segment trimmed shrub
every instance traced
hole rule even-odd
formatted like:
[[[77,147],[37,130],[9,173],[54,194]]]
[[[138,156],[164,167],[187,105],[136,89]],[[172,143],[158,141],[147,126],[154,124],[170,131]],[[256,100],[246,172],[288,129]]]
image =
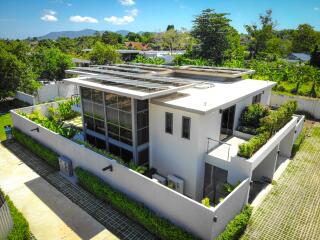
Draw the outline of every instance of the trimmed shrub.
[[[39,143],[35,140],[29,136],[23,133],[19,130],[15,128],[13,128],[13,135],[16,140],[26,147],[32,152],[44,160],[50,165],[57,169],[59,169],[59,165],[58,156],[56,153]]]
[[[0,188],[0,192],[4,197],[8,205],[13,222],[13,227],[8,236],[7,237],[8,240],[27,240],[31,239],[30,236],[31,234],[28,222],[27,221],[20,211],[15,207],[13,203],[8,196],[3,193]]]
[[[217,240],[238,240],[244,232],[250,219],[252,212],[252,207],[248,205],[242,210],[242,212],[238,215],[231,221],[229,223],[225,229],[216,239]]]
[[[260,119],[263,118],[268,115],[270,111],[269,110],[268,108],[260,104],[252,104],[245,108],[240,117],[240,125],[243,126],[252,128],[256,128],[260,127]]]
[[[149,231],[154,234],[161,239],[176,239],[174,240],[183,239],[195,239],[191,234],[178,227],[167,220],[162,218],[142,204],[128,198],[125,194],[121,193],[114,189],[102,180],[93,174],[79,167],[78,166],[75,170],[76,175],[81,186],[99,198],[106,202],[111,204],[120,211],[124,214],[131,218],[145,227]]]
[[[247,142],[239,145],[238,156],[249,158],[257,151],[267,142],[270,137],[283,127],[290,121],[294,112],[296,111],[297,105],[296,101],[291,101],[286,103],[276,110],[269,112],[271,113],[260,120],[260,127],[258,130],[260,133],[252,138]]]

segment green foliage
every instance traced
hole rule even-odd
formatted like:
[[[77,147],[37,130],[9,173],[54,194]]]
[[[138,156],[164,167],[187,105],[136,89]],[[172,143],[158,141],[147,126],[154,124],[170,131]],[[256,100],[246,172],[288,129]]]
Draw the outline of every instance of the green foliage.
[[[50,119],[46,117],[38,110],[34,110],[31,114],[27,114],[20,112],[19,113],[19,114],[44,127],[52,131],[61,135],[62,136],[70,139],[71,138],[76,134],[77,134],[78,130],[75,129],[70,127],[63,127],[64,122],[59,122],[53,119]],[[50,108],[49,111],[50,112],[55,111]]]
[[[201,202],[201,203],[207,207],[208,207],[212,206],[210,204],[210,199],[207,197],[206,197],[202,199]]]
[[[316,31],[315,31],[311,25],[307,24],[300,24],[295,32],[293,36],[293,51],[296,52],[303,52],[310,53],[314,48],[317,43],[318,39]]]
[[[138,63],[151,64],[161,65],[165,63],[165,60],[162,58],[158,57],[146,58],[145,56],[138,54],[140,55],[137,55],[135,59],[132,62]]]
[[[239,145],[238,156],[249,158],[258,150],[262,147],[275,132],[279,130],[288,123],[291,119],[294,112],[296,111],[297,105],[296,101],[290,101],[283,105],[275,111],[271,111],[270,114],[261,119],[260,118],[260,123],[259,134],[253,137],[247,142]]]
[[[52,119],[57,122],[61,122],[67,120],[72,119],[79,115],[79,113],[75,111],[72,110],[72,106],[79,103],[80,102],[80,98],[73,98],[59,103],[57,108],[52,107],[48,107],[49,117],[49,119]]]
[[[260,119],[268,115],[269,113],[269,109],[261,104],[252,104],[245,108],[241,114],[240,119],[240,125],[243,126],[252,128],[256,128],[260,127]]]
[[[107,64],[112,64],[119,63],[121,62],[121,58],[119,53],[114,50],[116,50],[113,46],[109,45],[106,45],[100,42],[97,42],[93,47],[93,48],[90,54],[90,59],[93,64],[98,64],[102,65]]]
[[[19,130],[15,128],[13,128],[13,135],[16,140],[26,147],[31,151],[44,160],[50,165],[57,169],[59,169],[59,165],[58,156],[56,153],[51,150],[47,148]]]
[[[194,239],[194,237],[180,228],[174,225],[167,220],[162,218],[153,212],[142,204],[134,201],[129,198],[124,194],[117,191],[97,177],[91,173],[78,167],[75,170],[76,175],[81,186],[88,190],[100,199],[104,200],[106,202],[111,204],[124,214],[136,221],[146,228],[149,231],[154,234],[161,239],[172,239],[177,240]]]
[[[7,237],[7,240],[27,240],[31,239],[31,234],[29,224],[21,212],[15,207],[13,203],[10,199],[9,196],[5,195],[0,188],[0,194],[2,193],[7,203],[13,222],[13,227]]]
[[[217,240],[238,240],[244,232],[249,222],[252,212],[252,207],[248,206],[246,206],[239,215],[238,215],[231,221],[229,223],[225,229],[217,238]]]
[[[239,55],[232,52],[236,51],[241,52],[240,45],[240,39],[239,35],[234,28],[230,27],[230,20],[225,13],[217,13],[212,9],[207,9],[203,10],[201,14],[195,17],[193,21],[193,25],[191,33],[192,36],[199,41],[200,45],[199,49],[194,49],[193,54],[198,58],[204,58],[209,60],[218,65],[222,64],[225,60],[230,60],[230,58]]]
[[[51,47],[53,48],[37,47],[32,53],[33,71],[37,73],[41,79],[52,80],[61,80],[67,77],[65,71],[73,66],[73,64],[71,56],[62,52],[59,48]]]
[[[115,45],[121,43],[123,43],[123,39],[124,40],[122,35],[118,33],[109,31],[105,31],[102,35],[101,38],[103,43],[106,44]]]

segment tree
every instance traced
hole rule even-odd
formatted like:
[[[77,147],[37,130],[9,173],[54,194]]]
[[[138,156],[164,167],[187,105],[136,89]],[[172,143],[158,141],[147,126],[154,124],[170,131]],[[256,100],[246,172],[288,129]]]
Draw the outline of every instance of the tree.
[[[248,45],[248,49],[250,53],[250,57],[252,58],[256,58],[258,54],[265,52],[265,51],[267,47],[267,43],[270,39],[275,38],[274,28],[276,27],[276,23],[273,21],[272,16],[272,10],[271,9],[267,10],[265,15],[260,15],[259,19],[260,19],[261,28],[260,30],[256,24],[250,25],[245,25],[246,31],[247,31],[250,38],[250,41]]]
[[[174,25],[168,25],[166,31],[168,31],[172,29],[174,30],[175,29]]]
[[[126,35],[126,39],[129,41],[137,42],[141,42],[141,37],[138,33],[130,32]]]
[[[38,83],[31,78],[34,77],[29,70],[27,65],[21,61],[14,55],[1,48],[0,49],[0,102],[10,96],[14,96],[16,90],[20,89],[28,93],[32,93],[39,85]]]
[[[58,48],[52,48],[38,47],[33,53],[32,57],[33,57],[33,71],[39,75],[40,79],[51,80],[62,80],[65,76],[65,71],[73,66],[72,60],[71,56],[64,53]]]
[[[114,47],[110,45],[104,45],[103,43],[99,42],[97,42],[94,46],[90,54],[90,60],[91,60],[93,64],[98,64],[102,65],[107,64],[112,64],[121,62],[120,54],[117,52],[116,52]]]
[[[123,36],[120,34],[114,32],[106,31],[102,34],[101,40],[102,38],[102,42],[106,44],[115,45],[119,43],[123,43]]]
[[[172,54],[172,51],[178,48],[180,44],[180,37],[177,31],[173,29],[169,29],[169,30],[161,34],[160,35],[161,40],[160,41],[161,46],[165,49],[169,49],[169,50]]]
[[[219,65],[226,60],[226,52],[230,47],[231,45],[229,36],[234,34],[234,30],[229,24],[231,20],[225,16],[229,15],[225,13],[217,13],[212,9],[206,9],[199,15],[193,20],[193,25],[191,33],[192,36],[199,41],[200,45],[198,51],[194,51],[194,55],[197,57],[208,59],[214,63]]]
[[[301,52],[310,53],[313,49],[317,43],[317,35],[315,31],[311,25],[307,24],[302,24],[298,26],[298,28],[295,33],[293,39],[293,51],[296,52]]]
[[[310,65],[320,68],[320,51],[318,50],[318,46],[317,44],[311,54]]]

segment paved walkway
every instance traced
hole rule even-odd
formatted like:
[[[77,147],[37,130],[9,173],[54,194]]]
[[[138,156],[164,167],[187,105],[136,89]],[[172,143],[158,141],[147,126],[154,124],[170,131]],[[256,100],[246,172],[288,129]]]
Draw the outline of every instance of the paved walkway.
[[[76,185],[72,184],[63,177],[39,158],[27,150],[18,143],[14,142],[4,146],[0,145],[0,186],[9,196],[30,222],[31,230],[37,239],[100,239],[156,239],[151,234],[139,225],[135,223],[118,212],[110,206],[95,198],[89,193]]]
[[[277,182],[267,197],[253,215],[250,223],[242,239],[263,240],[295,240],[299,239],[304,240],[311,240],[320,239],[320,146],[320,123],[316,123],[310,131],[310,136],[306,138],[296,155],[289,165],[284,174]]]

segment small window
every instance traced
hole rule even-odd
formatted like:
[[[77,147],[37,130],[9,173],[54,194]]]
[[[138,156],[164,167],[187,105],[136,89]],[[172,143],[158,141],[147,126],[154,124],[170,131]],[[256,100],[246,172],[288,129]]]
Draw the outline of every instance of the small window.
[[[190,133],[191,119],[187,117],[182,117],[182,138],[190,139]]]
[[[165,132],[171,134],[173,133],[173,114],[171,113],[166,112],[165,115]]]
[[[259,94],[255,96],[254,96],[252,100],[252,104],[260,103],[261,101],[261,95],[263,94]]]

